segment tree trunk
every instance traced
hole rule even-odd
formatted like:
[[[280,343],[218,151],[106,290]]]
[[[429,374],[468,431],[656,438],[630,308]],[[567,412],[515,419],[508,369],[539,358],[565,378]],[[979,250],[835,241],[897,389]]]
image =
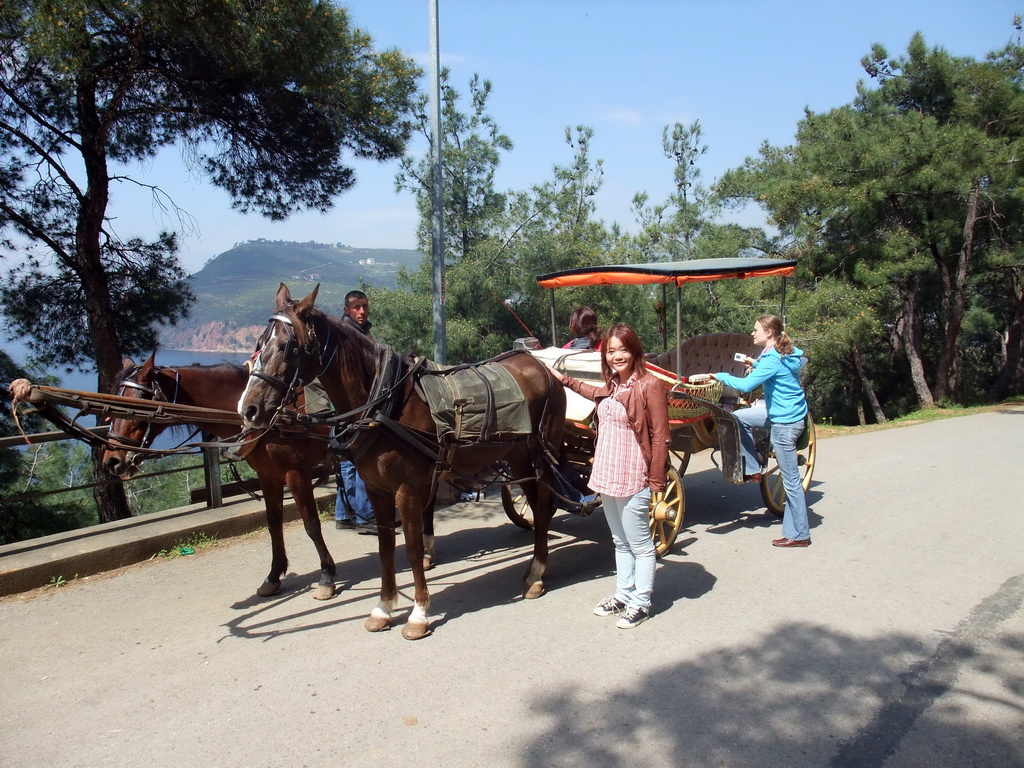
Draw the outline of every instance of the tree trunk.
[[[965,311],[965,296],[969,265],[973,251],[975,230],[977,225],[980,194],[980,179],[973,179],[968,197],[963,230],[963,241],[954,269],[950,270],[937,251],[933,252],[943,282],[943,344],[935,378],[934,399],[942,402],[955,391],[955,366],[958,341]]]
[[[887,422],[887,418],[882,410],[872,383],[866,372],[863,362],[863,357],[858,345],[852,345],[853,360],[860,386],[872,409],[877,424],[883,424]],[[858,408],[863,412],[862,405],[858,399]]]
[[[1004,364],[1001,371],[987,393],[989,398],[994,401],[1002,400],[1013,390],[1024,383],[1024,312],[1024,269],[1008,267],[1004,269],[1004,279],[1008,296],[1011,302],[1011,311],[1004,334],[1005,344]]]
[[[105,130],[96,111],[95,83],[79,82],[77,103],[87,184],[76,223],[75,250],[76,267],[83,285],[92,287],[85,292],[87,330],[97,368],[99,392],[111,393],[121,366],[120,344],[114,323],[115,311],[111,297],[108,276],[103,264],[101,243],[102,229],[109,198],[109,179],[105,146]],[[102,467],[102,449],[94,447],[92,451],[94,481],[102,484],[94,488],[100,523],[132,517],[121,482],[107,483],[111,479]]]
[[[914,274],[909,277],[907,284],[898,289],[903,305],[897,323],[896,332],[909,364],[911,381],[918,399],[919,407],[923,409],[935,408],[935,401],[927,382],[921,355],[922,322],[918,311],[917,300],[920,287],[920,275]]]

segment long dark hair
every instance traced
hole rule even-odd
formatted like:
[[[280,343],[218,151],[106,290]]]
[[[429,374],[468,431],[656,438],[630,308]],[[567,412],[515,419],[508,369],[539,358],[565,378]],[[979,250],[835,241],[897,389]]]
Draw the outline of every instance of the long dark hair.
[[[793,341],[789,338],[784,329],[781,319],[774,315],[770,314],[765,314],[758,317],[756,321],[760,323],[765,330],[771,331],[775,340],[775,348],[782,357],[792,353],[794,346]]]
[[[615,337],[633,357],[633,367],[629,375],[637,374],[642,375],[646,371],[645,356],[641,341],[635,331],[629,326],[621,323],[617,323],[608,328],[603,337],[601,344],[601,365],[602,377],[606,383],[610,382],[614,374],[607,361],[606,356],[610,340]]]
[[[574,309],[569,318],[569,328],[571,335],[575,338],[585,337],[589,340],[591,349],[596,349],[601,338],[597,323],[597,317],[595,312],[592,308],[584,306]]]

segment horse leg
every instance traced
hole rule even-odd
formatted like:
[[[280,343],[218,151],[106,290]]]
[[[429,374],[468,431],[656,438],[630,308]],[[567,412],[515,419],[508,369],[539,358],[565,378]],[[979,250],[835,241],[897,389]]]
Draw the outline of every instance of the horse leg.
[[[312,480],[309,473],[297,470],[289,470],[286,474],[286,480],[291,491],[293,499],[300,513],[306,533],[315,546],[320,562],[320,577],[313,598],[319,600],[327,600],[333,598],[336,593],[335,584],[336,566],[323,537],[321,524],[317,510],[312,488]]]
[[[406,544],[407,557],[413,574],[415,594],[413,608],[402,632],[404,638],[410,640],[421,639],[431,634],[429,626],[429,609],[430,601],[425,574],[427,558],[425,554],[424,535],[425,520],[429,520],[432,529],[433,513],[433,503],[428,504],[424,509],[423,498],[413,495],[407,498],[401,515]]]
[[[395,561],[395,533],[393,528],[394,520],[394,500],[387,491],[383,492],[368,486],[367,491],[378,528],[378,548],[381,565],[381,591],[378,603],[364,623],[364,628],[370,632],[379,632],[389,629],[393,614],[397,607],[398,595]],[[380,510],[388,510],[388,514],[382,514]]]
[[[538,482],[526,483],[523,487],[534,515],[534,555],[524,577],[523,598],[528,599],[537,599],[546,592],[543,578],[546,571],[548,552],[548,533],[553,515],[553,498],[548,485],[555,480],[547,470]]]
[[[436,563],[436,554],[434,530],[434,504],[431,504],[428,509],[424,512],[423,531],[423,538],[424,554],[422,559],[424,571],[434,569]]]
[[[281,481],[263,473],[257,473],[264,499],[268,531],[271,539],[272,557],[271,569],[264,582],[257,590],[257,594],[262,597],[268,597],[277,594],[281,587],[281,577],[286,571],[288,565],[283,532],[283,485]]]

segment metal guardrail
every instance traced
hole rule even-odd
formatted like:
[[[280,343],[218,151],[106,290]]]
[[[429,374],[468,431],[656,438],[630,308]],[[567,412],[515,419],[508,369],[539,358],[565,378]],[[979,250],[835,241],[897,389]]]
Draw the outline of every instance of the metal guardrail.
[[[204,448],[202,463],[171,469],[141,473],[128,480],[112,479],[105,482],[93,482],[49,490],[39,491],[11,496],[0,496],[0,503],[18,503],[48,496],[56,495],[94,488],[101,485],[123,482],[132,482],[148,478],[200,469],[204,469],[204,483],[205,489],[202,495],[207,508],[215,508],[223,506],[225,495],[230,496],[250,492],[243,487],[245,483],[222,484],[221,461],[218,449]],[[7,437],[0,437],[0,449],[21,447],[77,439],[60,430]],[[84,430],[103,438],[109,431],[109,426],[84,428]]]

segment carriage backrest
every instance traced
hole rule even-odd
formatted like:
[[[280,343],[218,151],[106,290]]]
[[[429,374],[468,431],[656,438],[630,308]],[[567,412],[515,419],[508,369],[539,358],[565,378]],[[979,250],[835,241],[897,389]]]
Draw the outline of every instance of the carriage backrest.
[[[712,333],[693,337],[685,341],[677,348],[656,356],[651,360],[657,365],[673,373],[677,372],[676,359],[677,353],[683,365],[679,371],[683,377],[695,374],[725,372],[738,376],[745,376],[745,368],[743,363],[734,360],[734,355],[739,352],[756,359],[762,350],[754,344],[750,335],[743,333]]]

